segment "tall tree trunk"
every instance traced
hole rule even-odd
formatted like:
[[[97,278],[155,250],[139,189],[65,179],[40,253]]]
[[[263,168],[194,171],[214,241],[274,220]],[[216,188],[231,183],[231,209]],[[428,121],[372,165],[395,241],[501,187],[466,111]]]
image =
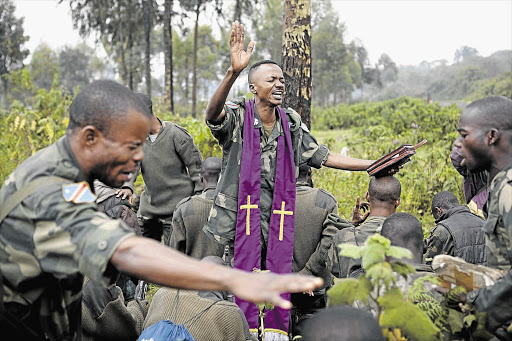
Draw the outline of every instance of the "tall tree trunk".
[[[151,74],[151,43],[150,38],[152,18],[151,19],[152,13],[151,9],[152,7],[151,0],[143,0],[143,10],[145,42],[145,69],[146,87],[146,91],[147,95],[151,98],[151,79],[152,81]]]
[[[311,76],[311,23],[310,0],[285,0],[284,9],[284,28],[282,52],[282,58],[283,70],[286,86],[286,92],[283,104],[284,107],[290,107],[296,110],[300,115],[304,123],[310,128],[311,124],[310,118],[311,110],[311,93],[312,89]]]
[[[197,117],[196,109],[197,105],[197,61],[198,39],[198,21],[200,12],[201,2],[202,1],[198,1],[196,7],[195,12],[196,16],[195,21],[194,33],[193,68],[193,77],[192,100],[192,113],[194,117]]]
[[[165,103],[167,110],[168,110],[174,113],[173,78],[173,71],[172,48],[172,29],[171,25],[172,7],[172,0],[165,0],[164,7],[164,14],[163,19],[164,23],[164,27],[163,31],[164,35],[164,48],[165,70]]]
[[[234,13],[234,17],[233,21],[239,20],[237,21],[241,22],[242,8],[242,0],[236,0],[235,5]]]

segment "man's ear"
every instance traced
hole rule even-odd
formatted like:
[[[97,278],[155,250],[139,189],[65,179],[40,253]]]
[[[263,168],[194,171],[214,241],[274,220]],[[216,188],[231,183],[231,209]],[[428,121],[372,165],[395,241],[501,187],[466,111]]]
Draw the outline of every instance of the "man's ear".
[[[97,144],[99,140],[103,135],[97,128],[91,125],[88,125],[82,128],[81,128],[79,133],[80,135],[80,140],[83,146],[86,147],[91,147]]]
[[[401,203],[401,198],[398,198],[395,202],[395,208],[397,208]]]
[[[251,93],[255,94],[257,93],[255,88],[253,84],[251,83],[249,86],[249,88],[251,92]]]
[[[499,130],[495,128],[491,128],[487,133],[488,143],[490,145],[496,144],[500,136],[500,134]]]

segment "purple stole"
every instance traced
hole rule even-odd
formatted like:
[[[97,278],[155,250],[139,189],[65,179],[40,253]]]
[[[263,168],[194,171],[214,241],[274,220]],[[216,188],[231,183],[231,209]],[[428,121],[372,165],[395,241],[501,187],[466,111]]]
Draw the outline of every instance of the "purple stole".
[[[251,271],[255,268],[261,269],[260,212],[261,168],[260,129],[254,126],[254,99],[245,103],[245,113],[243,131],[243,141],[239,183],[237,226],[235,238],[234,267],[246,271]],[[277,158],[272,210],[268,234],[268,240],[266,260],[266,270],[276,273],[292,273],[293,244],[294,240],[294,218],[296,189],[295,184],[295,169],[291,139],[291,133],[286,114],[283,109],[277,107],[281,120],[284,136],[278,136]],[[264,326],[266,331],[287,335],[289,324],[289,311],[275,306],[274,310],[266,311]],[[257,329],[259,324],[258,317],[259,311],[256,304],[236,298],[236,302],[245,315],[250,329]],[[282,293],[281,297],[290,300],[290,293]]]

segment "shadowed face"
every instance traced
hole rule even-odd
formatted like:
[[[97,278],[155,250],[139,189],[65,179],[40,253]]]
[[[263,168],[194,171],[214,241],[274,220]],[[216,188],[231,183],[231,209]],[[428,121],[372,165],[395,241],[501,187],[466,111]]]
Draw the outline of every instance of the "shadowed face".
[[[149,131],[150,125],[150,118],[134,110],[130,111],[120,119],[114,120],[107,136],[98,131],[98,140],[94,148],[94,166],[92,172],[93,177],[112,187],[119,187],[125,182],[131,180],[138,165],[144,158],[142,149],[143,143]]]
[[[459,122],[459,135],[454,144],[457,148],[457,152],[465,159],[461,162],[461,166],[465,166],[469,171],[474,173],[490,169],[492,161],[492,156],[490,152],[490,147],[487,134],[489,130],[485,125],[480,122],[478,110],[471,109],[462,113]]]
[[[283,73],[280,67],[274,64],[263,64],[254,70],[251,79],[250,90],[260,101],[265,102],[272,106],[276,106],[281,105],[285,89]]]

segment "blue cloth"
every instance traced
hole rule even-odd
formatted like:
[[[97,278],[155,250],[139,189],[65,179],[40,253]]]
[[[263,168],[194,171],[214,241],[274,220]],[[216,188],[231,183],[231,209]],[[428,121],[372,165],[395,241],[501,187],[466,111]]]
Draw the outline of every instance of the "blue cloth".
[[[169,320],[161,320],[143,331],[139,337],[138,341],[147,341],[151,340],[156,341],[195,341],[191,334],[189,333],[184,324],[177,325],[173,323]]]

